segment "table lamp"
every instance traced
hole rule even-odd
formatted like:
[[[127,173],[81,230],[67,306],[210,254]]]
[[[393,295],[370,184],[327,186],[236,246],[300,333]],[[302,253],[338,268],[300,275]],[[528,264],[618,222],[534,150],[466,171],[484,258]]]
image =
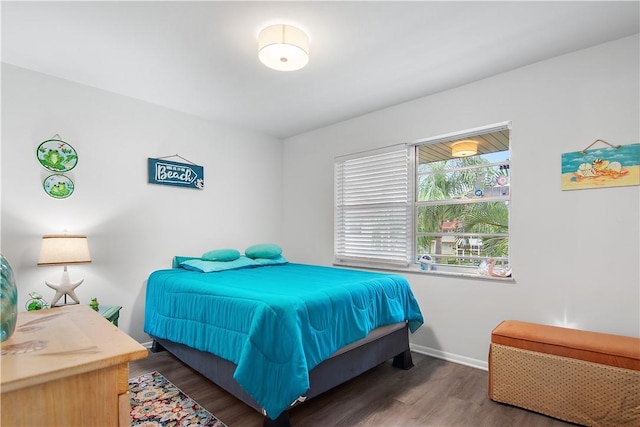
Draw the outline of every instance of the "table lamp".
[[[67,269],[67,265],[74,264],[90,263],[91,259],[88,246],[87,237],[83,235],[43,235],[40,256],[38,263],[39,266],[55,265],[64,265],[61,283],[44,282],[47,286],[56,291],[55,295],[51,302],[50,306],[53,307],[64,295],[64,305],[67,305],[67,294],[77,304],[81,303],[75,293],[75,289],[82,283],[84,278],[71,283]]]

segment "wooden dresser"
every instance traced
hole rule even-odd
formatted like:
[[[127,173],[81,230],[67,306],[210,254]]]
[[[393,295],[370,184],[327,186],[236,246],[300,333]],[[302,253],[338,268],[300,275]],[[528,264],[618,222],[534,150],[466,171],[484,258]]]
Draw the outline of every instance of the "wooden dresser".
[[[1,344],[1,369],[0,373],[1,423],[2,427],[19,426],[130,426],[128,375],[128,362],[148,356],[146,349],[87,305],[74,305],[43,310],[19,313],[15,332],[9,339]]]

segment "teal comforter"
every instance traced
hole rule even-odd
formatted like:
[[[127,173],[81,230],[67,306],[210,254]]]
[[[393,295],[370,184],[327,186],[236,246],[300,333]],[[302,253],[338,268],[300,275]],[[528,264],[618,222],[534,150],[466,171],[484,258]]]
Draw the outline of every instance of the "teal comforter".
[[[238,365],[233,377],[265,410],[268,416],[274,419],[309,388],[309,371],[341,347],[362,338],[377,327],[406,320],[412,333],[423,324],[422,314],[406,279],[398,275],[290,263],[284,265],[268,266],[211,273],[204,273],[177,268],[152,272],[147,283],[144,331],[154,337],[165,339],[215,354]]]

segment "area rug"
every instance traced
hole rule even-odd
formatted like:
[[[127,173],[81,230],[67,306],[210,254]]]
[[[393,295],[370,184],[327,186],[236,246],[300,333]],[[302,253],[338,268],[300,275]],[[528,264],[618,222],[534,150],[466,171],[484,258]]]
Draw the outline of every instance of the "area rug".
[[[192,399],[158,372],[154,371],[129,380],[131,408],[131,426],[150,427],[206,426],[211,427],[227,427],[226,425]]]

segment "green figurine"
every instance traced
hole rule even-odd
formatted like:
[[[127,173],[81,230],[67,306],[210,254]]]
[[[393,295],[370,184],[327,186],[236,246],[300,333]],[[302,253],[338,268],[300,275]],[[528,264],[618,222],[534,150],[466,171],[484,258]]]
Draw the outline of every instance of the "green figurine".
[[[32,292],[28,294],[30,298],[26,303],[26,307],[27,311],[34,311],[49,308],[48,302],[42,297],[42,295],[36,292]]]
[[[89,306],[94,310],[97,311],[99,311],[99,304],[97,298],[93,297],[95,298],[91,298]]]

